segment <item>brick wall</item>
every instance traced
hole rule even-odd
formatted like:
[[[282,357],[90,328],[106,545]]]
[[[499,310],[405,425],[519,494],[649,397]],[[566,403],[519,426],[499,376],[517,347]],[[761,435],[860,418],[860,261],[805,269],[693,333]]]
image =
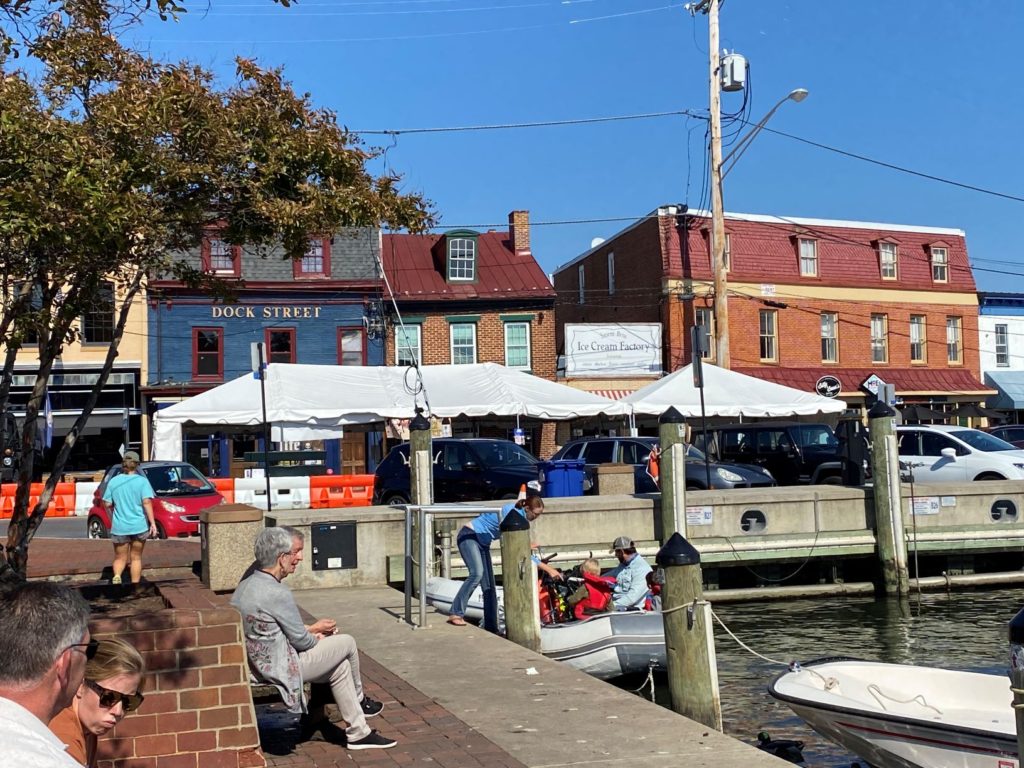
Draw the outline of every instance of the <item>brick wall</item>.
[[[490,362],[505,364],[504,323],[502,316],[522,316],[531,315],[530,326],[531,356],[532,373],[539,377],[554,381],[556,364],[555,343],[555,312],[551,309],[526,308],[522,309],[504,308],[500,311],[484,311],[474,308],[466,311],[430,312],[419,314],[415,308],[402,310],[411,314],[421,326],[422,363],[426,365],[451,364],[449,318],[457,318],[460,314],[477,318],[477,362]],[[395,365],[394,331],[393,327],[388,334],[386,357],[386,364]]]
[[[673,216],[646,220],[597,248],[582,260],[562,268],[552,276],[557,294],[556,307],[558,322],[556,337],[557,349],[564,350],[564,325],[571,323],[663,322],[661,303],[663,266],[662,239],[659,221],[673,222]],[[614,282],[616,292],[609,294],[608,255],[615,252]],[[584,304],[579,303],[579,265],[584,265]]]
[[[199,583],[191,580],[180,585],[164,584],[157,585],[168,609],[93,620],[90,626],[93,637],[116,636],[133,644],[143,655],[148,669],[144,684],[145,701],[139,710],[128,715],[114,730],[100,741],[98,752],[99,768],[262,768],[266,763],[260,748],[249,684],[239,613],[228,605],[226,599],[204,589]]]

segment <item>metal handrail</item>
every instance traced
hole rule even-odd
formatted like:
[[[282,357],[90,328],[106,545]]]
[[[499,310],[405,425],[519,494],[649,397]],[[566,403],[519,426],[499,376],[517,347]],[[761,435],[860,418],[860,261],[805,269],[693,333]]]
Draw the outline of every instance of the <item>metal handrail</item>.
[[[421,505],[403,505],[405,516],[405,540],[404,553],[405,561],[404,608],[404,622],[415,628],[426,628],[426,595],[428,538],[425,532],[432,529],[434,518],[449,519],[463,518],[489,512],[500,511],[500,507],[476,505],[443,504]],[[413,623],[412,610],[414,570],[417,566],[414,551],[418,554],[419,590],[418,600],[419,606],[419,623]],[[419,525],[419,542],[414,541],[414,523],[418,517]]]

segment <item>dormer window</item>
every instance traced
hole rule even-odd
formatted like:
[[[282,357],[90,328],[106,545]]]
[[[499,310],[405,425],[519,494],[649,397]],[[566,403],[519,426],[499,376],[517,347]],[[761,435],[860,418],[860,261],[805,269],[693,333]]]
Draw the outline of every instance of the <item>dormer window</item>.
[[[302,257],[293,261],[293,277],[297,279],[308,278],[327,278],[331,276],[330,256],[331,238],[314,237],[309,239],[306,250]]]
[[[932,245],[930,249],[932,280],[934,282],[948,282],[949,278],[948,249],[944,246]]]
[[[896,242],[891,240],[878,240],[877,245],[879,260],[879,266],[881,279],[886,280],[896,280],[898,277],[898,246]]]
[[[211,234],[203,238],[201,255],[203,271],[220,276],[231,276],[238,277],[241,273],[241,247],[232,245],[215,234]]]
[[[471,282],[477,279],[477,234],[470,232],[457,232],[446,235],[447,281]]]

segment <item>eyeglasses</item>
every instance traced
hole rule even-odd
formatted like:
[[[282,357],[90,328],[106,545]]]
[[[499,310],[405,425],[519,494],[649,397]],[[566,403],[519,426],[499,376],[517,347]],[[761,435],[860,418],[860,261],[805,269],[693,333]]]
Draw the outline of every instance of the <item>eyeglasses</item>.
[[[139,708],[144,701],[144,697],[141,693],[127,694],[108,689],[90,680],[86,680],[86,685],[98,694],[100,706],[106,709],[111,709],[120,701],[125,712],[130,712]]]
[[[86,648],[83,652],[87,659],[88,660],[93,659],[97,652],[99,645],[99,641],[95,639],[91,639],[89,642],[73,644],[69,645],[65,650],[73,648]]]

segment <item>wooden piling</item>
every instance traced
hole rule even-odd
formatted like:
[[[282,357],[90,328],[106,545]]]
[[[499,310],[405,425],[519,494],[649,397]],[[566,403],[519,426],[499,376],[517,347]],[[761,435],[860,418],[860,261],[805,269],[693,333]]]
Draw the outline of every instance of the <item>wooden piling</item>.
[[[512,641],[535,652],[540,652],[540,616],[537,586],[537,570],[531,556],[530,524],[523,515],[513,511],[502,520],[500,541],[504,603],[504,614],[507,638]]]
[[[676,477],[679,462],[672,462],[673,446],[680,445],[679,450],[685,451],[685,419],[675,407],[671,407],[659,417],[659,487],[661,492],[660,511],[661,522],[660,531],[655,533],[663,545],[673,534],[679,532],[685,535],[685,454],[682,463],[682,477]]]
[[[410,421],[409,429],[410,439],[409,467],[410,471],[410,499],[413,505],[425,506],[432,504],[432,456],[430,422],[422,415],[422,409],[417,408],[416,416]],[[423,552],[433,553],[432,526],[424,524],[425,514],[420,510],[415,516],[413,522],[413,553],[418,563]],[[419,596],[421,568],[418,566],[413,569],[413,591]]]
[[[669,687],[673,711],[718,730],[722,731],[722,717],[710,604],[703,600],[702,577],[699,552],[677,532],[672,535],[658,553],[656,561],[665,570],[665,583],[662,590],[663,614]]]
[[[895,437],[895,411],[880,399],[868,412],[871,444],[872,486],[874,502],[877,550],[881,565],[882,586],[887,594],[909,594],[909,578],[906,566],[906,543],[903,534],[899,463],[891,461],[889,445]]]

